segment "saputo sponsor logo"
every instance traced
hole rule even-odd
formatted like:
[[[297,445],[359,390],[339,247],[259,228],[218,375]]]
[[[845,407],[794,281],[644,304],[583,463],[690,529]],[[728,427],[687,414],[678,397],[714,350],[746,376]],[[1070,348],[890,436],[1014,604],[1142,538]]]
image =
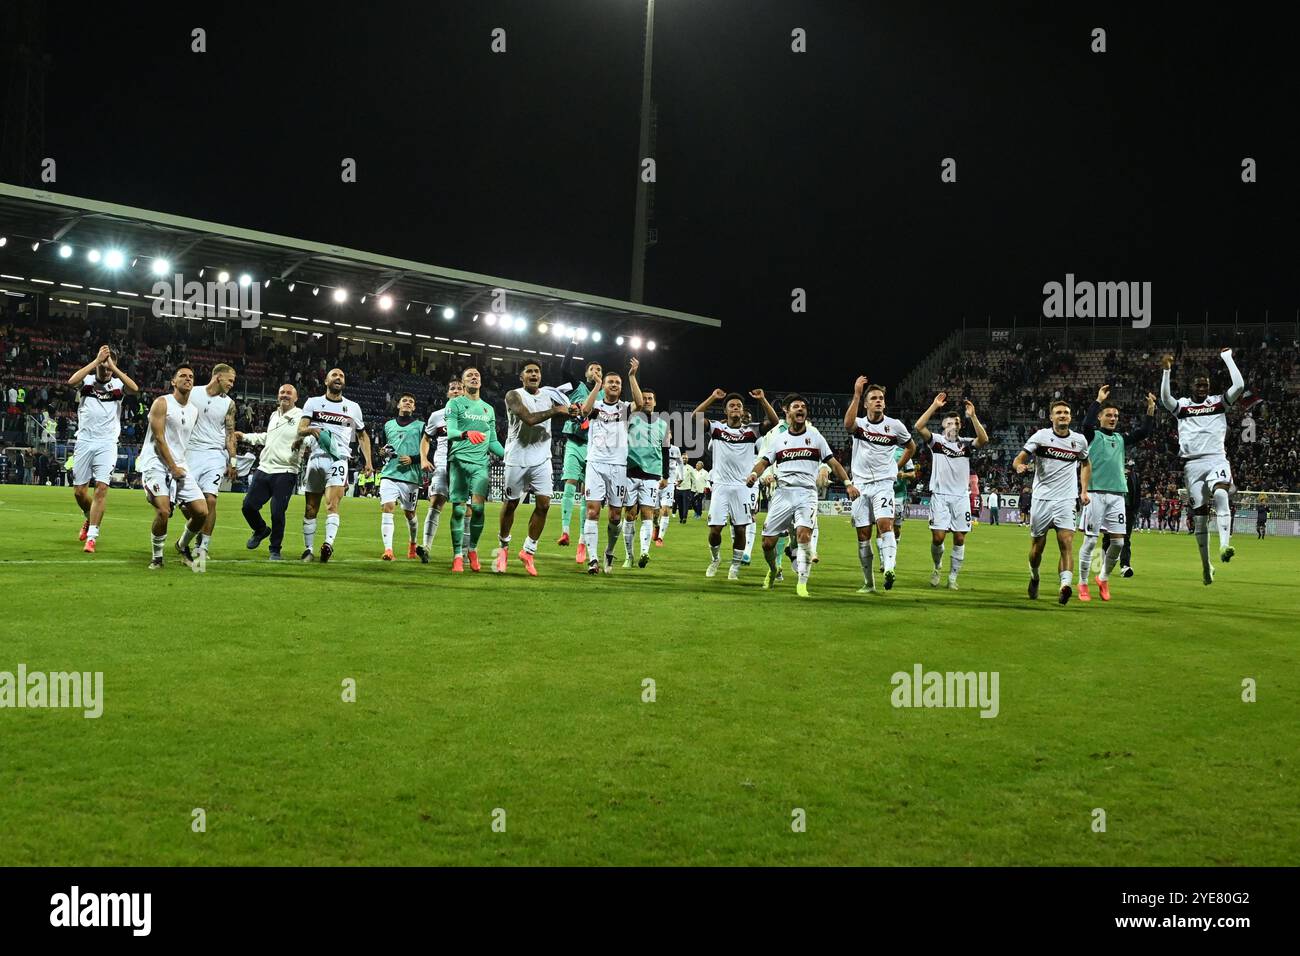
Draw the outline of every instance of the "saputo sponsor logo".
[[[68,893],[56,893],[51,898],[50,925],[56,927],[131,927],[134,936],[149,936],[151,929],[151,893],[83,893],[77,885],[73,885]]]
[[[897,436],[887,432],[877,432],[859,427],[855,430],[854,437],[858,439],[872,444],[884,446],[891,446],[899,444]]]
[[[83,716],[88,719],[100,718],[103,711],[103,672],[58,672],[28,671],[26,664],[19,664],[16,672],[0,671],[0,709],[53,708],[83,709]]]
[[[915,663],[911,673],[900,671],[893,674],[890,681],[894,688],[891,694],[891,705],[896,708],[980,708],[980,718],[993,718],[999,714],[999,672],[948,672],[924,671],[921,663]]]
[[[1082,449],[1069,449],[1048,445],[1044,445],[1039,448],[1036,454],[1041,457],[1064,461],[1077,461],[1082,454]]]

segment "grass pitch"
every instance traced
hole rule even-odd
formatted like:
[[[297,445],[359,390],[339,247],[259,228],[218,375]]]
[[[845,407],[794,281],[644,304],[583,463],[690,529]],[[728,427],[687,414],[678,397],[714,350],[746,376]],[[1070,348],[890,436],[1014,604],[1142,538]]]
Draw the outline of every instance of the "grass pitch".
[[[0,865],[450,864],[1293,865],[1300,861],[1300,654],[1294,637],[1300,541],[1236,535],[1237,556],[1206,589],[1190,536],[1139,534],[1134,545],[1135,578],[1114,581],[1112,603],[1056,605],[1051,542],[1039,601],[1027,600],[1024,529],[979,526],[969,537],[959,593],[929,588],[928,532],[918,520],[904,526],[896,590],[864,597],[848,520],[824,517],[810,601],[795,598],[792,573],[775,593],[762,592],[760,557],[738,583],[706,578],[704,522],[673,523],[648,567],[589,579],[557,545],[558,499],[537,561],[542,578],[488,573],[497,511],[490,506],[480,574],[451,575],[445,519],[428,565],[380,562],[378,502],[347,499],[331,565],[268,564],[265,550],[247,552],[238,495],[223,495],[208,574],[191,574],[170,552],[163,573],[147,573],[149,512],[141,492],[111,491],[98,555],[82,555],[76,536],[82,521],[69,489],[0,487],[0,671],[103,671],[104,715],[86,720],[78,710],[0,709]],[[924,670],[1000,672],[1000,714],[987,720],[972,709],[894,709],[891,674]],[[284,554],[300,554],[301,499],[293,500]],[[1243,678],[1257,682],[1257,703],[1242,702]],[[514,535],[518,550],[530,508],[521,508]],[[206,811],[206,833],[192,830],[193,809]],[[342,701],[344,679],[356,680],[356,702]],[[1106,811],[1106,832],[1093,832],[1094,809]],[[806,812],[806,833],[792,830],[796,807]],[[644,679],[655,681],[655,702],[642,702]],[[504,810],[505,832],[492,829],[495,810]]]

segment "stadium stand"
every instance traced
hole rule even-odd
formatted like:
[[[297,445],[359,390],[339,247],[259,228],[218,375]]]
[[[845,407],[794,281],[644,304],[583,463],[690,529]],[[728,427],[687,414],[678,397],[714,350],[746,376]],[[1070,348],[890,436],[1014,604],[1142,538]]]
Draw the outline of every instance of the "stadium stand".
[[[955,408],[968,396],[975,402],[993,440],[976,462],[983,489],[1014,492],[1008,468],[1027,435],[1047,424],[1048,406],[1059,398],[1070,402],[1078,425],[1101,384],[1112,384],[1111,399],[1121,407],[1124,422],[1142,413],[1147,392],[1159,394],[1161,354],[1173,352],[1175,394],[1186,394],[1193,374],[1208,369],[1214,392],[1226,387],[1226,375],[1218,355],[1221,347],[1231,345],[1246,379],[1248,394],[1230,414],[1227,448],[1238,490],[1289,492],[1300,490],[1300,464],[1295,453],[1300,440],[1300,382],[1295,374],[1300,363],[1300,341],[1292,337],[1294,326],[1201,327],[1176,338],[1152,341],[1128,348],[1090,346],[1087,340],[1066,345],[1060,333],[1042,335],[1033,330],[992,343],[975,340],[948,350],[926,379],[907,383],[927,397],[944,390]],[[1141,447],[1137,461],[1144,493],[1182,485],[1176,429],[1162,426]],[[1157,417],[1168,415],[1158,408]]]

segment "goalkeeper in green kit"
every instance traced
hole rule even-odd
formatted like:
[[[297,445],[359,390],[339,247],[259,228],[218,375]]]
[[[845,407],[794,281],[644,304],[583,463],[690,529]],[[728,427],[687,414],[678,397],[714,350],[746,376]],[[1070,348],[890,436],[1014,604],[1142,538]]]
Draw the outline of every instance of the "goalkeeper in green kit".
[[[468,558],[471,571],[480,571],[480,563],[477,554],[477,545],[485,524],[485,504],[489,488],[489,452],[503,459],[505,452],[497,437],[494,408],[480,398],[481,374],[476,368],[467,368],[462,374],[463,394],[450,400],[446,407],[445,423],[448,443],[449,497],[452,504],[452,518],[453,572],[464,572],[464,538],[456,531],[461,528],[466,506],[470,508],[470,528]]]
[[[400,396],[397,407],[397,417],[386,422],[382,432],[385,443],[383,449],[389,456],[382,469],[380,482],[381,518],[381,535],[384,548],[381,560],[394,561],[393,544],[395,508],[400,504],[406,518],[409,535],[407,559],[419,558],[424,563],[428,563],[427,551],[417,544],[416,512],[421,478],[420,459],[420,441],[425,423],[414,419],[416,400],[413,394],[405,393]]]

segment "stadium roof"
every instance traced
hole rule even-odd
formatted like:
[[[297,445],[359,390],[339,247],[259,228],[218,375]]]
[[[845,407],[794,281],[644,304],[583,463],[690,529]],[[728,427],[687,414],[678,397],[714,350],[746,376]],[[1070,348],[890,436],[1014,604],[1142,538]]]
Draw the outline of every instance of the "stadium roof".
[[[174,272],[207,268],[249,273],[258,281],[287,293],[289,282],[306,288],[309,302],[312,288],[347,290],[354,305],[363,296],[391,295],[396,306],[384,317],[384,325],[433,326],[441,313],[428,317],[424,309],[403,308],[417,305],[439,310],[449,307],[456,310],[455,326],[437,321],[438,329],[462,329],[475,313],[491,311],[495,289],[505,290],[506,310],[525,317],[534,326],[541,321],[593,325],[607,336],[651,333],[665,341],[690,327],[722,327],[718,319],[494,276],[474,273],[332,245],[126,206],[0,183],[0,236],[8,237],[10,247],[0,253],[22,253],[22,239],[40,255],[48,244],[67,243],[78,248],[120,248],[148,263],[157,257],[167,259]]]

